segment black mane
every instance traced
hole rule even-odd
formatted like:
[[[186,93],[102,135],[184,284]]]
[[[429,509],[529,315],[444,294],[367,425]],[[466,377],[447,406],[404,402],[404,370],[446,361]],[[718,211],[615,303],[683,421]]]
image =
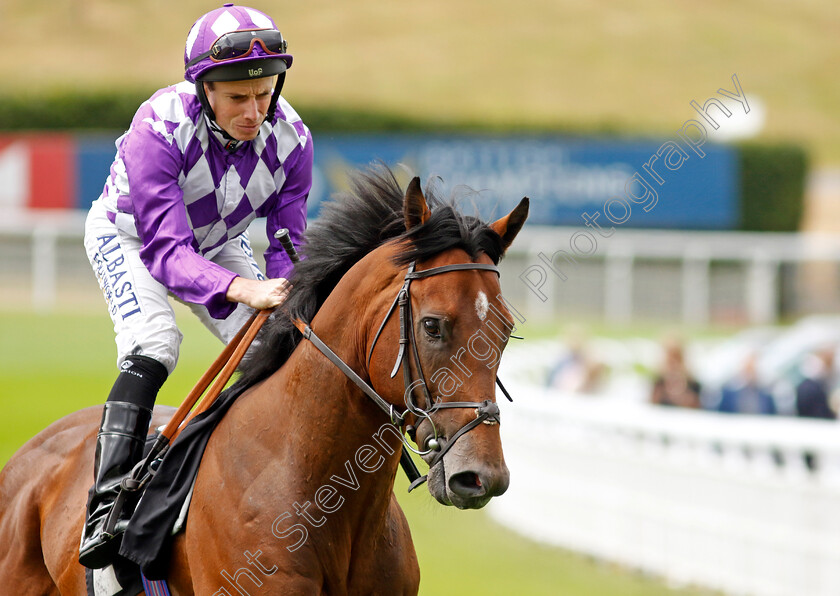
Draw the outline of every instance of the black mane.
[[[428,187],[425,192],[426,202],[433,213],[427,222],[406,232],[403,211],[404,193],[391,170],[384,164],[351,174],[351,192],[340,194],[324,205],[318,218],[308,228],[301,248],[302,260],[296,266],[292,278],[293,288],[284,306],[267,321],[260,335],[240,367],[241,374],[231,391],[241,391],[270,375],[286,361],[302,337],[291,322],[294,317],[309,322],[345,273],[364,256],[387,241],[394,239],[407,239],[406,248],[395,257],[396,264],[405,265],[413,261],[420,262],[449,249],[462,247],[474,260],[481,253],[487,254],[497,264],[503,253],[501,238],[478,218],[464,215],[456,210],[453,199],[445,203]]]

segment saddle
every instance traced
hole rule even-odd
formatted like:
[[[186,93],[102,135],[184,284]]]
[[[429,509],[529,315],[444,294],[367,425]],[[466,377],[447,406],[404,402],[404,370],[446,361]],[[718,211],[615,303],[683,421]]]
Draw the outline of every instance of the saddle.
[[[120,568],[130,574],[139,569],[144,577],[153,580],[163,580],[167,575],[173,536],[183,524],[175,524],[179,518],[183,521],[199,465],[211,433],[246,387],[236,385],[222,393],[218,393],[227,381],[259,329],[272,311],[265,310],[255,314],[230,343],[158,436],[152,439],[149,455],[124,484],[114,509],[134,502],[137,489],[144,487],[123,536],[115,569]],[[399,307],[400,331],[400,349],[391,377],[402,367],[407,395],[419,384],[425,397],[426,409],[419,408],[412,400],[406,400],[406,411],[398,412],[319,338],[307,323],[297,319],[292,321],[304,337],[334,364],[404,432],[412,432],[406,422],[407,413],[429,421],[435,431],[426,451],[416,453],[424,455],[437,451],[429,466],[434,466],[461,436],[482,424],[499,424],[499,411],[495,402],[449,402],[433,401],[422,373],[414,335],[409,293],[412,280],[463,270],[499,271],[495,265],[475,263],[458,263],[417,271],[412,261],[405,276],[404,284],[387,313],[374,339],[375,343],[389,318]],[[475,411],[476,418],[464,425],[441,446],[431,415],[444,408],[467,408]],[[407,451],[408,445],[404,439],[400,463],[409,478],[410,490],[425,482]],[[221,375],[203,403],[191,416],[181,431],[180,423],[217,374]],[[412,381],[408,360],[413,357],[420,379]],[[513,401],[497,376],[496,383],[508,399]],[[116,516],[106,522],[106,528],[115,528]],[[170,442],[177,435],[178,441]]]
[[[140,464],[123,483],[123,488],[105,525],[110,532],[116,530],[120,509],[124,516],[131,515],[121,543],[117,567],[140,566],[143,577],[155,580],[165,578],[169,563],[172,537],[182,528],[199,465],[210,434],[238,396],[244,391],[244,387],[222,391],[261,328],[275,310],[271,308],[255,312],[226,346],[168,422],[147,444],[147,452]],[[292,262],[296,264],[300,260],[287,229],[281,228],[275,235]],[[205,399],[193,410],[203,395]]]
[[[169,593],[165,585],[153,585],[154,580],[164,580],[168,572],[173,538],[184,528],[193,486],[205,448],[212,432],[242,392],[229,390],[221,394],[208,409],[194,417],[184,428],[162,458],[152,460],[150,477],[139,493],[126,500],[123,506],[123,515],[130,518],[122,539],[119,554],[111,566],[100,570],[87,570],[88,596],[112,596],[133,595],[145,590],[147,595]],[[160,435],[156,433],[147,438],[145,458]]]
[[[150,478],[139,494],[125,501],[122,514],[131,518],[124,532],[119,554],[111,566],[100,570],[87,570],[88,596],[113,596],[134,595],[144,590],[148,595],[169,593],[164,581],[169,569],[172,540],[184,527],[193,486],[205,448],[212,432],[243,390],[224,392],[203,412],[195,416],[183,429],[162,458],[153,460],[150,467],[152,471]],[[160,436],[156,433],[147,438],[146,456]]]

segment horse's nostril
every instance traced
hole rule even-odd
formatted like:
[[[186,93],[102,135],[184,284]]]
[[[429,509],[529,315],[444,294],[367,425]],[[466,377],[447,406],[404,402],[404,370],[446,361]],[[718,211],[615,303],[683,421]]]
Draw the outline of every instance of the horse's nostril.
[[[456,494],[463,497],[475,497],[485,495],[485,489],[479,476],[473,472],[461,472],[450,477],[449,482],[450,489]]]

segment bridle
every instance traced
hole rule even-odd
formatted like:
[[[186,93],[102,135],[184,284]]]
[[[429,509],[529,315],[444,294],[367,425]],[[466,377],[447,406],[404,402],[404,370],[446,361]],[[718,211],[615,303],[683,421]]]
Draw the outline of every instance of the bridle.
[[[476,263],[449,264],[415,272],[415,262],[410,262],[402,286],[387,312],[370,346],[366,363],[369,367],[373,350],[386,324],[396,309],[399,308],[400,331],[399,350],[391,375],[392,379],[402,366],[404,380],[406,409],[400,412],[380,395],[316,335],[309,325],[299,320],[295,320],[295,325],[302,334],[308,340],[334,364],[382,410],[388,415],[391,422],[401,430],[400,435],[404,446],[422,457],[438,451],[429,464],[430,469],[438,463],[458,439],[481,424],[494,425],[500,423],[500,409],[492,399],[479,402],[443,402],[440,398],[433,400],[429,392],[419,355],[414,330],[410,291],[412,281],[450,272],[468,270],[491,271],[499,275],[498,266]],[[458,430],[442,445],[432,417],[440,409],[474,408],[476,417]],[[410,445],[403,433],[408,433],[414,440],[417,427],[407,424],[406,415],[413,414],[421,422],[428,421],[434,433],[426,442],[425,450],[419,450]],[[420,476],[410,457],[404,456],[401,463],[411,482],[409,492],[426,481],[427,476]],[[413,393],[417,387],[423,388],[424,408],[417,406]],[[411,380],[410,357],[413,361],[419,378]],[[513,401],[497,376],[496,382],[508,400]]]

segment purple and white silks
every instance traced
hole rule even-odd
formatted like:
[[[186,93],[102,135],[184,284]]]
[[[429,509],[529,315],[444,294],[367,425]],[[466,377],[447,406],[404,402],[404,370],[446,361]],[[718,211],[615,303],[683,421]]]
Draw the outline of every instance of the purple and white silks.
[[[288,228],[294,245],[300,244],[306,223],[306,200],[311,187],[313,151],[311,134],[291,106],[281,96],[273,122],[264,122],[255,141],[240,142],[234,151],[225,150],[226,139],[211,129],[201,108],[192,83],[184,82],[160,90],[139,107],[129,130],[116,141],[117,153],[101,197],[111,220],[121,232],[138,237],[142,243],[140,258],[153,277],[182,301],[204,305],[213,317],[223,318],[237,306],[224,298],[235,274],[208,260],[229,240],[241,234],[256,217],[266,217],[269,246],[265,254],[267,274],[270,278],[286,277],[293,266],[273,233],[281,227]]]

